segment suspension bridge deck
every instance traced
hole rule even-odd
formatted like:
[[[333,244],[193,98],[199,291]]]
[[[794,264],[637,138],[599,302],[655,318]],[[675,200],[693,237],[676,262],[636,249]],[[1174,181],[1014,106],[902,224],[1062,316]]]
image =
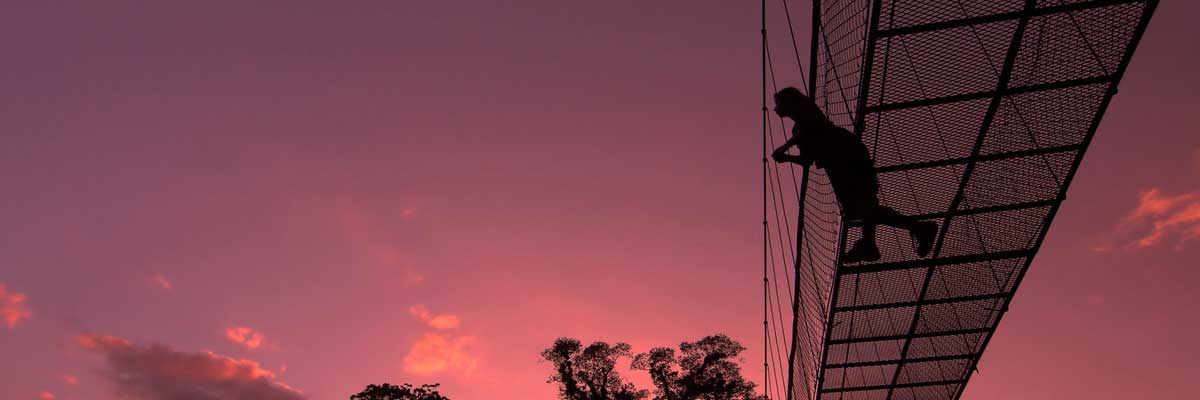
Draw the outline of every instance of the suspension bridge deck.
[[[880,180],[880,202],[905,214],[940,224],[932,255],[919,259],[907,232],[880,227],[878,242],[884,259],[871,263],[843,264],[837,256],[861,235],[858,225],[841,224],[825,178],[819,171],[807,172],[798,249],[788,398],[875,400],[958,399],[1041,245],[1158,1],[1154,0],[821,0],[812,57],[811,92],[834,121],[858,134],[873,155]]]

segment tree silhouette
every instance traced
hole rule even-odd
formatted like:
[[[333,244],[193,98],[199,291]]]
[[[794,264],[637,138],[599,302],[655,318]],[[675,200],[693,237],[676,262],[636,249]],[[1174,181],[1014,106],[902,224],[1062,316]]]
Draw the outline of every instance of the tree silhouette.
[[[391,385],[388,382],[381,385],[370,384],[360,393],[350,396],[350,400],[450,400],[439,394],[436,389],[440,384],[425,384],[415,388],[410,384],[405,383],[400,386]]]
[[[705,337],[695,342],[684,342],[680,344],[678,357],[674,349],[659,347],[635,356],[632,365],[633,370],[647,370],[656,389],[653,400],[756,400],[765,398],[754,393],[755,384],[748,381],[741,375],[740,367],[733,361],[746,349],[737,342],[722,334],[718,334]]]
[[[544,350],[541,354],[542,358],[552,363],[556,370],[547,383],[559,383],[559,398],[563,400],[644,400],[648,395],[648,391],[637,389],[634,385],[623,380],[616,370],[616,363],[621,357],[631,357],[631,346],[625,343],[618,343],[611,345],[605,342],[595,342],[585,348],[578,340],[563,337],[556,340],[553,346]]]
[[[655,387],[653,400],[765,400],[767,397],[754,394],[755,384],[744,378],[736,361],[745,348],[724,334],[717,334],[704,337],[694,342],[682,342],[677,350],[660,346],[632,357],[632,370],[647,370]],[[596,342],[584,348],[578,340],[564,337],[556,340],[553,346],[543,351],[540,356],[554,365],[556,371],[547,382],[559,384],[559,398],[563,400],[643,400],[649,397],[649,391],[639,389],[622,379],[615,367],[618,360],[631,355],[631,347],[624,343],[609,344],[605,342]]]

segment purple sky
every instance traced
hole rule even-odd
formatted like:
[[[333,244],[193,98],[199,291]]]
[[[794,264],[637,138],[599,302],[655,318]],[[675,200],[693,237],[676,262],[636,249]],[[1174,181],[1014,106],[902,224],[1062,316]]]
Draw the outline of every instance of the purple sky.
[[[8,2],[0,16],[0,122],[0,222],[0,399],[120,399],[119,392],[212,384],[234,393],[317,399],[344,398],[371,382],[439,382],[452,399],[551,399],[555,391],[537,354],[557,337],[630,342],[638,352],[723,331],[746,345],[745,372],[759,382],[762,372],[758,2],[702,1],[518,2],[274,2],[274,7],[233,2],[114,2]],[[1196,318],[1200,224],[1200,142],[1198,138],[1200,10],[1183,2],[1162,2],[1046,241],[963,397],[970,399],[1181,399],[1195,397],[1200,320]],[[142,372],[156,381],[116,386],[106,371]],[[807,44],[807,2],[793,2],[799,43]]]

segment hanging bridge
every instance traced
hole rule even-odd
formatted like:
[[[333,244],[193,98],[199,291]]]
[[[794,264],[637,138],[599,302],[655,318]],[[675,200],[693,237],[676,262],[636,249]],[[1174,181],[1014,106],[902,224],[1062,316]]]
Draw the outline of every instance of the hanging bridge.
[[[786,0],[770,7],[763,0],[763,180],[765,393],[770,399],[931,400],[959,399],[1042,242],[1157,5],[1155,0],[812,0],[808,54],[800,55],[794,16]],[[820,169],[768,162],[766,155],[791,135],[783,121],[767,113],[769,95],[790,82],[808,91],[834,123],[855,133],[871,152],[880,184],[879,203],[923,220],[936,222],[940,228],[930,257],[919,258],[906,231],[879,227],[880,261],[853,264],[841,263],[841,253],[862,234],[856,223],[844,223],[827,175]]]

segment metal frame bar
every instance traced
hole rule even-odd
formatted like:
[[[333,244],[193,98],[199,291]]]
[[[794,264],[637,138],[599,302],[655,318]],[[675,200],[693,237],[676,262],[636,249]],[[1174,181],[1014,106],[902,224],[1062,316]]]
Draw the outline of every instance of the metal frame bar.
[[[879,31],[879,37],[907,35],[998,22],[1020,18],[1026,15],[1026,11],[1016,11],[1005,13],[988,15],[916,25]],[[1137,2],[1143,2],[1147,0],[1095,0],[1088,2],[1082,2],[1048,6],[1034,9],[1029,15],[1034,17],[1065,12],[1071,12]]]
[[[839,278],[844,275],[924,268],[930,268],[938,266],[978,262],[1027,257],[1031,257],[1035,254],[1032,249],[1020,249],[1016,250],[999,251],[949,257],[931,258],[870,264],[863,264],[845,267],[846,271],[839,274]]]
[[[925,107],[946,104],[1006,96],[1091,85],[1098,84],[1112,83],[1115,78],[1114,74],[1044,83],[1008,88],[1001,88],[994,90],[952,95],[893,103],[887,103],[868,107],[864,113],[869,114],[913,108]]]
[[[968,354],[949,355],[933,357],[913,358],[907,360],[912,363],[948,361],[966,359],[973,359],[982,356],[982,353],[966,353]],[[887,365],[898,364],[902,361],[896,358],[891,360],[886,360],[859,362],[836,364],[830,364],[825,368],[854,368],[859,367],[882,366]]]
[[[1005,299],[1006,300],[1012,296],[1012,292],[997,293],[957,297],[953,297],[934,299],[928,299],[921,301],[915,301],[862,305],[838,307],[834,307],[834,313],[875,310],[880,309],[912,307],[922,304],[926,305],[956,303],[983,300]]]
[[[888,389],[890,397],[893,389],[932,386],[953,385],[955,384],[960,385],[965,384],[966,380],[935,381],[910,383],[886,385],[866,386],[851,387],[830,389],[823,389],[819,393],[839,393],[857,391],[867,391]],[[898,372],[902,367],[897,367]]]
[[[1012,211],[1052,206],[1062,201],[1064,199],[1050,199],[1037,201],[973,208],[958,210],[951,212],[940,212],[912,215],[912,217],[919,220],[937,218],[943,218],[947,216],[960,216],[984,214],[995,212]],[[864,223],[860,220],[856,220],[849,223],[851,227],[860,227]]]
[[[967,329],[944,331],[921,333],[916,333],[909,335],[894,335],[839,339],[829,341],[832,345],[884,341],[923,338],[985,333],[989,333],[992,329],[988,328],[974,328],[972,329]]]
[[[963,157],[910,163],[879,167],[875,169],[876,173],[892,173],[920,169],[932,168],[965,164],[973,162],[986,162],[1033,156],[1045,155],[1082,150],[1084,144],[1070,145],[1047,147],[1001,153],[985,154],[974,157]]]
[[[971,161],[967,163],[953,201],[948,209],[956,211],[963,200],[965,192],[983,146],[985,137],[990,128],[1003,99],[1003,92],[1008,86],[1028,23],[1037,4],[1037,0],[1026,0],[1025,5],[1013,34],[998,80],[996,89],[983,120],[971,154]],[[926,271],[910,325],[909,334],[915,333],[918,327],[922,308],[926,302],[925,298],[933,276],[934,267],[930,266]],[[952,220],[954,215],[947,215],[940,226],[939,233],[932,252],[932,257],[937,258],[940,254]],[[900,362],[897,367],[888,389],[887,400],[891,400],[905,362]],[[901,352],[901,359],[907,359],[912,339],[905,339]]]

